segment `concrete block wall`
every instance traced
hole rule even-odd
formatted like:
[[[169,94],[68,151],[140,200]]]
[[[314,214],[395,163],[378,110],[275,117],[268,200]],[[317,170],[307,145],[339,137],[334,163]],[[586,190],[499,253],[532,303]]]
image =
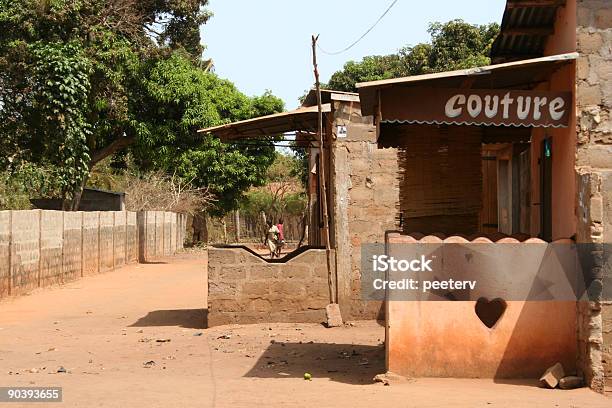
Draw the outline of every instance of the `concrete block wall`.
[[[138,262],[138,252],[139,248],[138,243],[138,232],[137,217],[137,213],[133,212],[126,212],[126,263]],[[176,246],[174,250],[178,249]]]
[[[0,298],[8,295],[10,271],[10,254],[11,248],[10,244],[11,230],[11,211],[0,211],[0,259],[6,259],[7,262],[0,263]]]
[[[578,229],[577,238],[579,242],[608,245],[612,242],[612,52],[612,3],[608,0],[576,0],[576,47],[580,55],[576,67],[577,141],[576,164],[578,200],[576,204],[578,219]],[[586,378],[588,385],[596,391],[612,393],[612,302],[594,298],[592,302],[579,302],[578,309],[579,367]],[[612,285],[610,262],[594,246],[593,257],[595,267],[591,274],[603,285]]]
[[[185,221],[186,215],[166,212],[144,212],[140,213],[120,211],[114,212],[70,212],[39,210],[21,211],[0,211],[0,298],[12,295],[18,295],[35,288],[64,283],[84,276],[106,271],[140,260],[147,261],[170,255],[183,247]],[[146,247],[156,250],[141,253]],[[145,220],[154,220],[151,225],[146,225]]]
[[[100,212],[84,212],[83,215],[82,226],[83,248],[83,253],[88,255],[83,257],[82,262],[82,271],[84,276],[95,274],[99,272],[99,258],[100,250],[99,241],[100,235],[99,224]]]
[[[243,248],[211,248],[208,253],[208,327],[219,325],[280,322],[308,322],[319,323],[325,321],[325,308],[329,301],[328,276],[325,250],[317,249],[310,249],[283,263],[270,263]]]
[[[158,211],[149,211],[147,212],[139,212],[137,215],[138,218],[136,222],[139,236],[145,238],[138,241],[138,258],[140,262],[148,262],[175,253],[177,249],[183,248],[186,230],[186,223],[187,215],[181,214]]]
[[[372,116],[362,117],[359,102],[335,101],[334,105],[333,144],[331,153],[333,182],[330,188],[333,196],[333,230],[339,261],[337,265],[339,302],[344,319],[381,319],[385,317],[381,302],[372,301],[366,302],[361,299],[361,244],[385,243],[385,231],[398,230],[399,194],[398,177],[399,173],[398,150],[394,148],[378,148],[375,129]],[[338,126],[346,126],[346,137],[337,138]]]
[[[41,267],[41,231],[40,227],[41,215],[41,210],[28,210],[26,211],[20,211],[17,215],[15,211],[10,211],[10,252],[8,260],[10,266],[9,277],[9,285],[6,290],[10,294],[19,294],[38,287],[39,279],[39,271]],[[1,263],[5,263],[4,259]]]
[[[61,278],[60,283],[67,281],[74,280],[81,276],[81,272],[83,268],[83,259],[84,255],[83,250],[83,213],[73,212],[63,213],[63,237],[62,248],[63,252],[62,259],[63,272],[60,274]]]

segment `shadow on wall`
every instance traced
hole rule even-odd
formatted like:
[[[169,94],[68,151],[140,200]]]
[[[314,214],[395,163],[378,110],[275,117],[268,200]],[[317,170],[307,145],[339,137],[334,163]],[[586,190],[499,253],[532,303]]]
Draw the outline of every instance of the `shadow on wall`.
[[[328,378],[332,381],[349,384],[359,385],[372,384],[374,376],[385,371],[385,350],[383,345],[373,346],[342,344],[314,343],[291,343],[275,342],[270,345],[250,371],[246,373],[244,377],[285,379],[290,378],[302,378],[307,371],[314,378]]]
[[[193,329],[206,329],[208,326],[208,309],[181,309],[179,310],[158,310],[150,312],[128,327],[145,327],[168,326],[174,326]]]

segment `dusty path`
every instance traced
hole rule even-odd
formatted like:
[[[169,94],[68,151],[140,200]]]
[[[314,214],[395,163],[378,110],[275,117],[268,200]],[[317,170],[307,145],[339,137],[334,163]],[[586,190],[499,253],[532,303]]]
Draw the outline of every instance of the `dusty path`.
[[[612,401],[585,389],[570,391],[543,390],[529,385],[496,384],[488,380],[425,379],[387,387],[372,383],[371,378],[383,370],[382,328],[373,322],[358,322],[352,327],[326,329],[319,325],[276,324],[203,329],[205,298],[205,253],[181,255],[161,264],[133,265],[107,274],[86,278],[59,288],[40,290],[28,296],[0,301],[0,386],[63,386],[64,403],[47,405],[61,407],[235,407],[269,406],[318,408],[340,406],[359,407],[612,407]],[[305,371],[312,373],[313,381],[302,380]],[[61,365],[68,373],[56,373]],[[0,404],[14,408],[18,404]],[[38,408],[44,404],[29,404]]]

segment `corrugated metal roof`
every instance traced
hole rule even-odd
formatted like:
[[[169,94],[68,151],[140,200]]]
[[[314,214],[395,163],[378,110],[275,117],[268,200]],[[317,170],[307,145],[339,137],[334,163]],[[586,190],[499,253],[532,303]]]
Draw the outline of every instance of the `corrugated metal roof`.
[[[415,86],[423,86],[456,88],[461,87],[468,77],[472,82],[470,87],[487,89],[506,88],[525,86],[545,80],[549,75],[561,65],[578,58],[578,53],[568,53],[527,60],[510,62],[506,63],[474,68],[445,72],[361,83],[357,84],[361,102],[362,115],[375,115],[375,109],[378,104],[377,91],[396,86],[406,87]]]
[[[310,107],[302,107],[292,111],[279,113],[222,125],[198,130],[198,133],[210,133],[224,140],[258,138],[277,135],[289,132],[311,132],[316,133],[318,125],[318,106],[312,106]],[[323,104],[323,113],[331,112],[331,108],[330,104]]]
[[[492,47],[491,56],[495,63],[506,60],[532,58],[542,56],[548,36],[553,33],[558,9],[566,4],[566,0],[508,0],[502,21],[500,33]]]

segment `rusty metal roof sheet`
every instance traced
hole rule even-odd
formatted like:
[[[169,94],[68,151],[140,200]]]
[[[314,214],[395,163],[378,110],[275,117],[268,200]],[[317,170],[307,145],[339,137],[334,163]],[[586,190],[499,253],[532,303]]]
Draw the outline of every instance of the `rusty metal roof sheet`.
[[[508,0],[502,21],[500,33],[492,46],[491,55],[494,62],[531,58],[542,56],[549,35],[553,34],[558,9],[566,4],[566,0]]]

